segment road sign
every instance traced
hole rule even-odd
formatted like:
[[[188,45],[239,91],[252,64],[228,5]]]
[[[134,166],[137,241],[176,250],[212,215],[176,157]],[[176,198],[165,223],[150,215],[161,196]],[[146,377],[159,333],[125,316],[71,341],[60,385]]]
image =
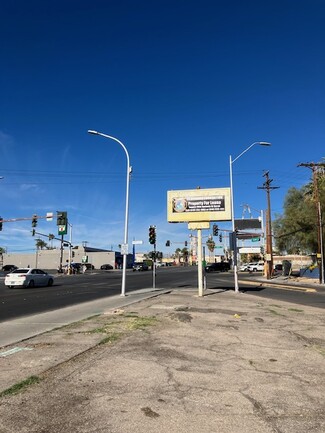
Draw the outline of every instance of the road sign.
[[[256,242],[260,241],[260,237],[255,237],[251,239],[252,242]]]
[[[53,219],[53,212],[48,212],[46,215],[46,220],[48,221],[52,221]]]
[[[121,247],[121,254],[123,255],[127,255],[128,253],[128,244],[122,244]]]
[[[59,225],[58,228],[58,234],[61,235],[67,234],[67,226],[65,225]]]
[[[142,245],[143,243],[143,241],[141,240],[136,240],[132,241],[132,244],[135,245]]]

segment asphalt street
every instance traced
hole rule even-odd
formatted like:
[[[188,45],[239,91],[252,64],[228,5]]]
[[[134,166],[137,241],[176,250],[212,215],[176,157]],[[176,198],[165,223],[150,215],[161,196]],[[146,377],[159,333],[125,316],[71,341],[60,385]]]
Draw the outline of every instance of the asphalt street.
[[[29,289],[9,289],[4,286],[3,279],[0,278],[0,322],[16,318],[89,302],[93,300],[119,295],[121,291],[121,271],[106,272],[94,271],[87,274],[64,276],[66,275],[57,275],[54,286]],[[311,282],[302,284],[291,280],[275,279],[268,282],[259,274],[249,274],[244,272],[239,274],[240,291],[247,293],[253,293],[261,297],[276,299],[324,308],[325,304],[325,290]],[[156,279],[156,287],[165,289],[174,288],[184,289],[197,287],[197,267],[191,267],[177,268],[162,268],[157,270]],[[131,292],[144,288],[153,288],[152,272],[137,272],[127,271],[126,293]],[[206,274],[206,289],[214,289],[233,290],[233,272],[214,272]]]

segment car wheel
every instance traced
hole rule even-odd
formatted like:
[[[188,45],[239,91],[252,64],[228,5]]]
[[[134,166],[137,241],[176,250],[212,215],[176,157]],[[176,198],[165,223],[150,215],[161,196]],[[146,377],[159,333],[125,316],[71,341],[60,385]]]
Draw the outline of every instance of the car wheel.
[[[34,280],[30,280],[29,284],[28,285],[29,289],[30,288],[36,287],[35,286]]]
[[[12,286],[6,286],[10,289],[12,289],[14,287]]]
[[[254,267],[253,272],[257,272],[257,269],[255,268]]]
[[[53,285],[53,281],[54,282],[52,278],[51,277],[48,281],[48,285],[49,287]]]

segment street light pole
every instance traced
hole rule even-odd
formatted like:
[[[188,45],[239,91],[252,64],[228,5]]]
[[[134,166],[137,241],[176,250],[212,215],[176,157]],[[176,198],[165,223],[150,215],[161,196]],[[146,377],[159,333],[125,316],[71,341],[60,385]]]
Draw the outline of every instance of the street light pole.
[[[122,281],[121,292],[121,296],[125,296],[125,288],[126,274],[128,247],[128,225],[129,203],[129,184],[130,176],[132,169],[130,165],[130,161],[129,154],[125,146],[121,141],[114,137],[97,131],[92,130],[88,130],[88,134],[98,135],[112,140],[117,142],[123,149],[126,155],[127,161],[126,184],[126,197],[125,214],[124,237],[124,244],[122,250],[123,258]]]
[[[235,161],[239,159],[242,155],[252,148],[254,145],[271,146],[271,143],[265,142],[259,141],[261,142],[255,142],[253,143],[236,157],[233,160],[231,154],[229,158],[230,178],[231,201],[231,207],[232,229],[233,235],[234,243],[233,241],[234,246],[233,257],[233,266],[234,278],[235,292],[237,293],[239,292],[238,279],[237,253],[237,245],[235,236],[235,227],[234,204],[233,181],[232,165]]]
[[[68,225],[70,229],[70,234],[69,251],[69,263],[68,274],[70,274],[73,270],[71,266],[72,258],[72,230],[73,226],[68,221]]]

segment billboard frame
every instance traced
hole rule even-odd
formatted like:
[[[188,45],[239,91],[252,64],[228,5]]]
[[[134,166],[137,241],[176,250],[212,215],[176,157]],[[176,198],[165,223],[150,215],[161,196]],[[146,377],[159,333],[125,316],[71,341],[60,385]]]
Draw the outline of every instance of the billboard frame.
[[[185,223],[198,222],[225,221],[232,221],[231,208],[231,192],[230,188],[226,187],[224,188],[192,189],[188,190],[175,190],[167,191],[167,220],[172,223],[187,222]]]

